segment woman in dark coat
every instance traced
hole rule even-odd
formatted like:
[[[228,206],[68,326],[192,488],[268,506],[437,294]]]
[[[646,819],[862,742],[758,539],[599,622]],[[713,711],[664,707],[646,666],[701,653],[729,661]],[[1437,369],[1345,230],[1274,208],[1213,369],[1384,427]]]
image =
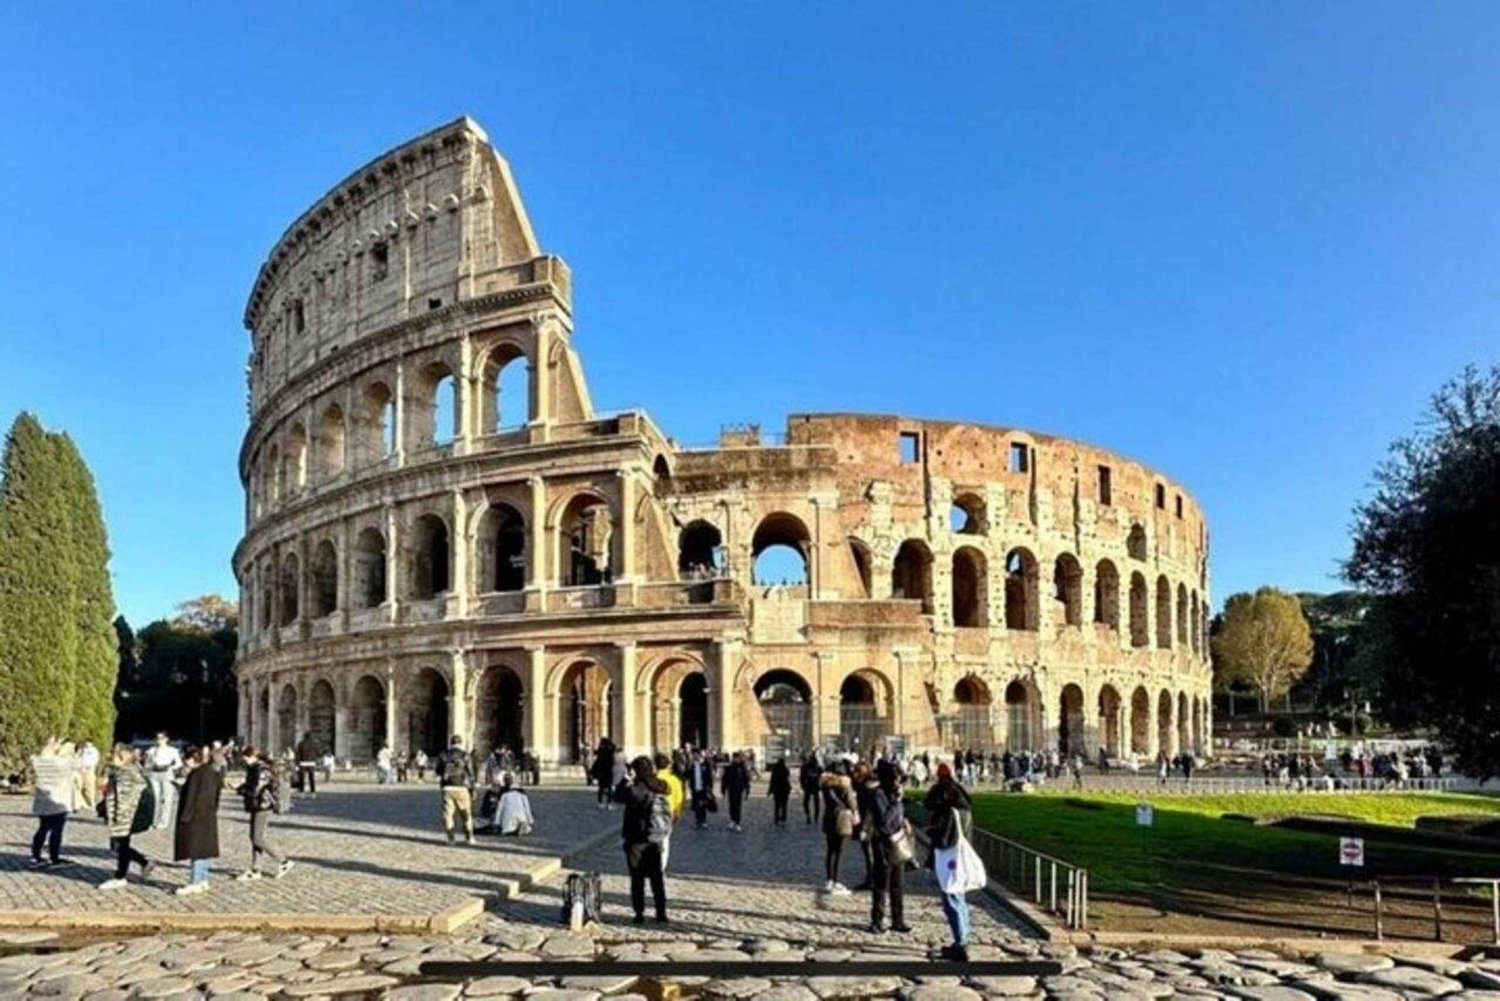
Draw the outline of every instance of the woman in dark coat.
[[[792,791],[791,772],[783,756],[771,767],[768,794],[773,798],[774,810],[774,824],[779,827],[784,827],[787,821],[789,799]]]
[[[205,765],[206,757],[199,748],[190,748],[186,763],[189,769],[181,791],[174,840],[174,857],[176,861],[190,860],[190,883],[175,890],[180,896],[207,891],[211,860],[219,856],[217,816],[222,785],[222,775],[217,769]]]

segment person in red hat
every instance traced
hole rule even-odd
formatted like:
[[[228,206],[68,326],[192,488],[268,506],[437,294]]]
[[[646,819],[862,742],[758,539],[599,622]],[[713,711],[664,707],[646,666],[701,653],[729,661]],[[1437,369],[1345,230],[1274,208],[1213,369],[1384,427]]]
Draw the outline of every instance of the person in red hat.
[[[971,828],[972,803],[969,794],[954,778],[952,767],[946,761],[937,765],[937,780],[924,799],[929,843],[934,854],[939,850],[953,847],[961,836],[967,837]],[[954,937],[953,945],[942,947],[942,958],[966,962],[968,958],[967,947],[970,935],[970,913],[964,893],[941,892],[942,906]]]

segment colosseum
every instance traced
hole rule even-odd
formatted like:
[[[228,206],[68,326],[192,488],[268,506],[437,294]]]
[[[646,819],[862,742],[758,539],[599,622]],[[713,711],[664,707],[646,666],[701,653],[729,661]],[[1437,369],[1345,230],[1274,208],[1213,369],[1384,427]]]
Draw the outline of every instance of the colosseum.
[[[240,733],[276,749],[308,732],[343,759],[369,760],[384,741],[398,751],[437,750],[455,732],[478,748],[528,748],[549,766],[572,762],[605,734],[632,753],[684,743],[778,754],[819,746],[1105,750],[1116,756],[1206,748],[1211,727],[1206,520],[1182,486],[1136,461],[1078,442],[1019,429],[881,415],[793,414],[779,435],[749,425],[722,429],[716,448],[684,448],[642,412],[595,410],[573,338],[570,269],[539,246],[508,165],[467,117],[405,143],[349,175],[289,226],[259,271],[243,319],[250,332],[249,425],[239,456],[247,527],[232,562],[241,590]]]

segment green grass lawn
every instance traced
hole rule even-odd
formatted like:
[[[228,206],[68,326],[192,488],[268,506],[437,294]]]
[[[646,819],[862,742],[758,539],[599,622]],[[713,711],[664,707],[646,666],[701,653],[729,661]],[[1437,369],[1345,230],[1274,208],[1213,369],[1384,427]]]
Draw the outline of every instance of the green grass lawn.
[[[1209,795],[1176,795],[1154,799],[1135,793],[1071,793],[1074,797],[1105,803],[1133,805],[1143,801],[1151,801],[1161,810],[1199,814],[1215,817],[1234,814],[1262,819],[1273,819],[1295,815],[1341,817],[1371,823],[1412,828],[1420,816],[1479,815],[1500,816],[1500,797],[1447,793],[1316,794],[1260,793]]]

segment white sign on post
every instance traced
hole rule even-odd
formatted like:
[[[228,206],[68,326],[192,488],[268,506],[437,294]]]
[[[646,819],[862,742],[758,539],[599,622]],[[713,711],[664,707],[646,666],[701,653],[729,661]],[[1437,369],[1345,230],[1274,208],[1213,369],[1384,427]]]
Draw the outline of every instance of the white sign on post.
[[[1138,826],[1154,827],[1154,809],[1152,805],[1148,803],[1139,803],[1136,808],[1136,822]]]
[[[1341,865],[1363,867],[1365,858],[1364,843],[1362,838],[1352,837],[1341,837],[1339,847],[1339,860]]]

